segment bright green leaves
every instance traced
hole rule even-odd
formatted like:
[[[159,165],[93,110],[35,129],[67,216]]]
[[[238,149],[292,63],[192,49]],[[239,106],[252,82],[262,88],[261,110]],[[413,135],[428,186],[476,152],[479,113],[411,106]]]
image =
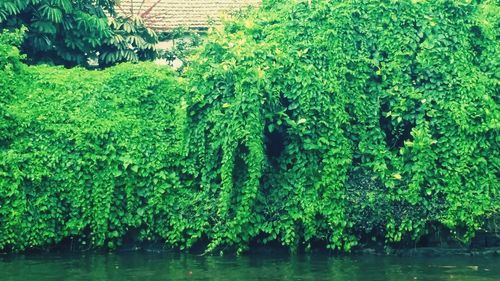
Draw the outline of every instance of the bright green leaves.
[[[0,36],[0,90],[0,201],[0,218],[9,223],[0,225],[0,247],[14,246],[18,249],[55,242],[69,236],[79,236],[82,244],[117,246],[125,234],[135,232],[138,240],[161,239],[184,250],[198,243],[208,243],[207,250],[217,253],[226,248],[241,253],[253,243],[277,241],[293,250],[321,241],[329,248],[347,251],[366,241],[398,243],[418,239],[430,229],[440,228],[462,242],[471,238],[488,218],[495,219],[500,211],[498,131],[499,127],[498,88],[498,8],[489,2],[479,4],[460,1],[393,1],[389,4],[371,1],[316,1],[312,6],[294,1],[274,1],[226,21],[224,26],[210,29],[206,44],[196,51],[180,80],[151,65],[126,65],[101,72],[87,72],[80,69],[65,70],[42,67],[22,69],[17,49],[8,45],[16,36]],[[140,20],[111,19],[109,23],[99,16],[76,12],[76,20],[62,23],[63,28],[93,33],[94,37],[65,36],[65,46],[73,50],[106,45],[99,59],[106,65],[117,61],[147,59],[156,35],[142,26]],[[62,24],[55,24],[57,12],[46,10],[48,16],[32,24],[40,35],[30,38],[49,49]],[[86,57],[63,50],[61,56]],[[59,10],[66,11],[61,1],[50,1],[59,5]]]
[[[185,109],[181,108],[181,90],[174,74],[167,69],[150,64],[124,65],[103,71],[88,71],[80,68],[68,69],[40,66],[23,68],[21,73],[0,68],[0,157],[0,248],[14,251],[51,245],[69,237],[75,237],[73,247],[82,249],[99,246],[117,247],[124,235],[133,229],[145,234],[140,240],[177,233],[179,229],[172,230],[170,217],[180,215],[179,206],[186,210],[193,200],[179,192],[183,150],[183,134],[185,123]],[[0,36],[0,51],[2,62],[6,59],[3,42],[15,41],[14,35]],[[178,235],[173,243],[183,238]]]
[[[226,244],[244,248],[247,238],[234,240],[239,235],[246,238],[227,216],[239,220],[238,207],[253,204],[250,216],[266,221],[263,225],[250,223],[247,230],[261,232],[269,236],[264,241],[277,240],[293,248],[316,238],[328,241],[331,248],[351,249],[365,234],[375,231],[390,241],[399,241],[409,233],[416,240],[428,224],[443,223],[451,227],[464,227],[473,233],[487,212],[493,210],[490,202],[497,202],[494,178],[499,169],[494,160],[493,137],[498,127],[498,106],[492,102],[498,78],[490,74],[494,63],[481,55],[481,60],[471,55],[486,52],[494,57],[499,47],[492,34],[491,21],[498,21],[489,4],[461,4],[452,1],[435,3],[406,1],[382,4],[378,1],[321,1],[310,7],[302,3],[283,2],[265,5],[261,10],[230,21],[222,28],[215,28],[209,35],[207,44],[200,49],[187,73],[191,89],[188,99],[190,122],[190,151],[202,168],[197,176],[199,184],[210,189],[206,197],[215,196],[224,212],[214,213],[216,225],[225,224],[207,235],[215,245]],[[246,150],[250,143],[259,139],[264,143],[263,164],[258,173],[249,169],[251,156]],[[257,201],[239,199],[238,195],[250,186],[257,189]],[[260,82],[249,83],[252,69],[257,71]],[[248,174],[261,178],[255,186]],[[475,13],[489,16],[480,20]]]

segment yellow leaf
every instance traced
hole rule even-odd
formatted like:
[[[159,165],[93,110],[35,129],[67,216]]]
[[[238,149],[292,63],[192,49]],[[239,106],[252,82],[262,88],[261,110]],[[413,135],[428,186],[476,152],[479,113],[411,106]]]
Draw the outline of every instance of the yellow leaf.
[[[246,21],[245,19],[244,25],[245,27],[250,29],[254,27],[254,22],[252,20],[248,19]]]
[[[259,68],[257,71],[257,75],[259,79],[263,79],[265,75],[264,71],[263,70]]]
[[[403,179],[402,178],[401,174],[400,173],[396,173],[392,175],[393,178],[399,180]]]

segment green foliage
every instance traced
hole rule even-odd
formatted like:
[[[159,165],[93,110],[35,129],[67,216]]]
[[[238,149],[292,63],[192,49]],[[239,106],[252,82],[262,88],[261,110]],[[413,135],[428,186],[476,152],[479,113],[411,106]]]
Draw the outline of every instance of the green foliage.
[[[195,51],[197,47],[202,46],[203,40],[206,36],[206,32],[199,30],[192,30],[185,28],[178,28],[170,32],[164,32],[159,35],[161,41],[165,41],[170,40],[173,44],[172,49],[161,52],[159,56],[165,59],[171,63],[177,59],[181,61],[183,66],[187,66],[190,62],[189,58]]]
[[[6,74],[16,70],[21,64],[20,60],[22,56],[20,54],[18,48],[22,41],[25,30],[26,29],[22,29],[15,32],[4,32],[0,33],[0,70],[4,71]]]
[[[30,62],[35,63],[50,63],[71,66],[79,65],[89,67],[89,60],[96,60],[101,67],[127,61],[149,60],[154,58],[156,54],[154,45],[158,42],[156,34],[151,30],[145,27],[142,21],[135,19],[106,17],[106,13],[113,15],[114,1],[106,0],[99,1],[89,0],[80,1],[70,0],[7,0],[0,2],[0,29],[6,28],[15,29],[24,26],[29,27],[21,50],[27,54]]]
[[[182,157],[185,108],[181,104],[179,84],[170,70],[145,63],[136,65],[124,64],[101,71],[90,71],[78,68],[67,69],[44,66],[27,67],[15,75],[4,76],[5,70],[0,71],[1,85],[15,84],[12,89],[1,88],[1,97],[7,94],[11,97],[2,108],[1,116],[10,118],[8,123],[1,119],[2,130],[10,134],[9,142],[2,140],[0,152],[0,249],[19,250],[50,245],[69,237],[91,246],[115,247],[127,233],[136,232],[140,241],[154,237],[177,237],[177,232],[173,232],[171,224],[180,219],[175,209],[190,203],[177,198],[190,189],[185,186],[180,189],[180,166]]]
[[[439,228],[466,242],[482,227],[497,233],[500,204],[498,180],[499,169],[498,46],[499,7],[492,1],[294,1],[266,1],[259,10],[250,10],[209,31],[206,42],[196,51],[181,78],[151,64],[125,64],[102,71],[22,66],[18,49],[10,45],[19,42],[20,35],[0,35],[0,228],[0,249],[21,249],[50,245],[71,237],[89,245],[115,247],[127,234],[139,240],[156,239],[183,248],[208,242],[207,251],[246,250],[250,244],[277,241],[294,250],[321,242],[333,249],[348,250],[366,240],[381,239],[387,242],[416,241],[431,228]],[[132,30],[122,24],[123,38]]]
[[[112,36],[105,39],[105,42],[99,50],[99,60],[103,66],[111,65],[116,63],[129,61],[134,62],[154,59],[158,55],[154,45],[158,42],[158,37],[153,30],[145,27],[143,20],[139,17],[126,18],[120,17],[110,18],[110,26],[114,32]]]
[[[7,145],[13,137],[11,131],[12,125],[10,116],[7,114],[6,109],[7,104],[11,101],[14,96],[14,92],[18,85],[17,86],[18,81],[15,79],[18,73],[22,70],[23,66],[21,62],[21,56],[17,47],[21,44],[23,36],[23,31],[21,30],[14,33],[0,33],[0,111],[0,150]]]
[[[374,232],[390,241],[399,241],[410,234],[417,240],[430,224],[442,224],[459,238],[470,239],[487,217],[498,211],[499,204],[497,176],[499,172],[498,138],[499,120],[498,95],[498,30],[500,10],[494,2],[474,3],[467,1],[314,1],[308,2],[270,1],[260,10],[233,20],[210,32],[205,46],[199,51],[187,73],[190,85],[188,100],[191,155],[200,169],[195,174],[206,203],[205,225],[195,228],[196,233],[206,233],[211,243],[209,249],[230,245],[243,249],[254,239],[261,241],[277,240],[293,248],[319,240],[327,241],[329,247],[347,250]]]

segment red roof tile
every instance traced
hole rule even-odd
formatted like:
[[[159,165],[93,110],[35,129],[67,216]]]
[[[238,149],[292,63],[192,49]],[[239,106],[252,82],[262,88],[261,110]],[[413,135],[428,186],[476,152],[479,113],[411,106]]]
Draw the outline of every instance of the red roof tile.
[[[261,0],[121,0],[117,8],[117,13],[127,16],[138,16],[142,17],[146,25],[151,28],[164,31],[171,30],[177,27],[200,28],[207,27],[210,20],[217,20],[223,12],[232,11],[252,5],[257,5],[261,3]]]

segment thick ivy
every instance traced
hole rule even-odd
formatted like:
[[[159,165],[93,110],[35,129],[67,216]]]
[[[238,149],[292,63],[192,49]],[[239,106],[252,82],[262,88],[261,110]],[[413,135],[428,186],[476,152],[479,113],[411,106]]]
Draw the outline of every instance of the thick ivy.
[[[10,99],[2,106],[1,130],[8,132],[7,139],[2,135],[0,150],[0,249],[19,250],[53,245],[68,238],[76,248],[98,246],[115,247],[127,233],[137,240],[164,238],[178,242],[178,229],[171,226],[180,219],[178,208],[189,203],[178,198],[190,188],[181,189],[179,169],[182,157],[185,108],[181,104],[180,96],[182,92],[174,74],[167,69],[150,64],[125,64],[102,71],[92,71],[76,68],[70,70],[45,66],[25,67],[16,72],[4,64],[4,45],[0,45],[2,54],[1,85],[12,85],[11,89],[2,87],[0,93],[10,95]],[[19,60],[17,50],[6,54],[13,61]]]
[[[212,30],[207,43],[194,58],[187,75],[190,79],[189,104],[190,151],[200,168],[196,176],[207,205],[206,226],[195,229],[210,236],[210,250],[226,244],[244,249],[251,241],[277,240],[293,248],[300,245],[308,246],[316,240],[327,241],[329,247],[348,250],[367,235],[383,236],[386,241],[400,241],[410,233],[414,240],[424,234],[429,225],[441,225],[455,237],[468,240],[480,227],[485,218],[498,211],[500,206],[497,176],[499,171],[498,138],[499,119],[498,98],[498,7],[494,2],[473,3],[465,1],[352,1],[270,1],[261,9]]]
[[[13,97],[16,86],[15,79],[20,70],[24,67],[20,60],[21,56],[19,50],[15,47],[21,44],[24,30],[19,30],[14,33],[0,33],[0,110],[0,149],[6,146],[12,138],[11,130],[12,126],[10,118],[6,112],[6,107],[7,105]]]
[[[320,244],[346,251],[370,239],[387,242],[414,241],[436,229],[466,242],[483,227],[495,228],[500,208],[498,180],[499,169],[498,46],[499,9],[495,1],[349,1],[266,1],[260,9],[247,11],[210,30],[206,42],[195,52],[180,79],[168,70],[149,64],[126,64],[99,71],[42,66],[28,67],[19,62],[19,51],[10,45],[20,42],[20,35],[0,35],[0,244],[0,250],[17,250],[52,245],[64,240],[81,245],[114,247],[126,240],[157,240],[182,248],[208,244],[207,251],[244,250],[254,243],[276,241],[293,249]]]

